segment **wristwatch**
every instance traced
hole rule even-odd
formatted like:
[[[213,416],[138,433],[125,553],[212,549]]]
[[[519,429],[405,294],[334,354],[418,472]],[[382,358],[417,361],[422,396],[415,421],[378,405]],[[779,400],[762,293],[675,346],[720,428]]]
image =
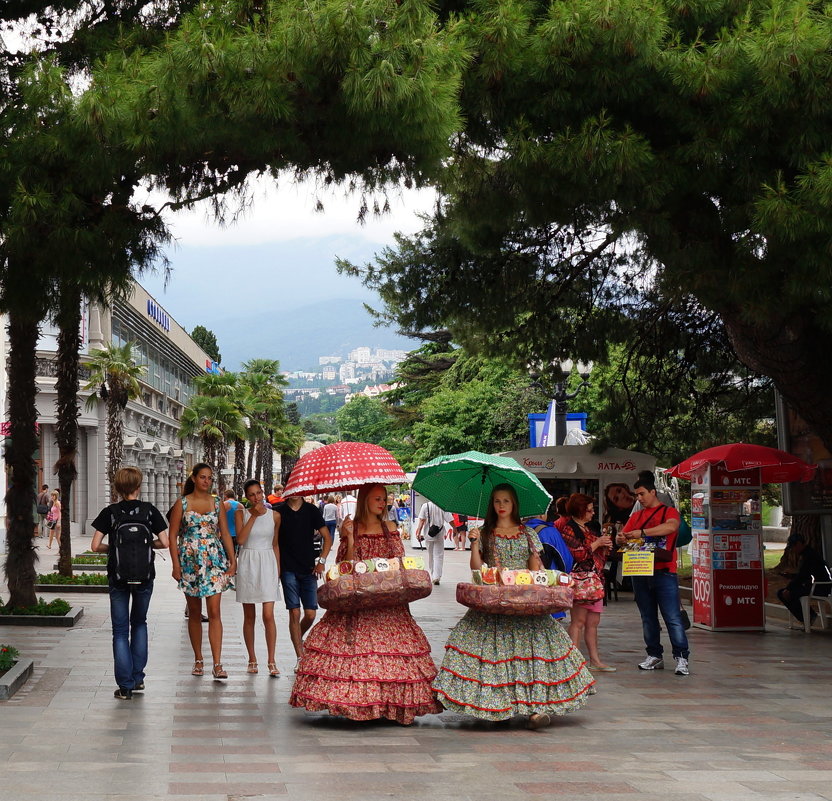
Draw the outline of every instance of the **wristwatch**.
[[[324,565],[326,560],[322,557],[317,557],[315,561],[316,565]]]

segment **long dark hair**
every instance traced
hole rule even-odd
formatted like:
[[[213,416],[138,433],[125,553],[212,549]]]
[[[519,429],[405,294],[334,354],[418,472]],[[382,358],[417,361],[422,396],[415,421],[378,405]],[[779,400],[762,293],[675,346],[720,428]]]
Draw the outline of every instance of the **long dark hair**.
[[[494,505],[494,494],[499,491],[505,491],[510,495],[513,504],[511,514],[511,520],[519,526],[521,525],[521,519],[519,515],[519,502],[515,488],[510,484],[504,483],[495,486],[490,494],[488,506],[481,531],[482,545],[481,551],[483,560],[490,566],[494,566],[494,557],[496,552],[494,532],[498,518]]]
[[[194,479],[200,471],[207,468],[213,473],[213,467],[206,463],[198,463],[193,467],[189,476],[186,480],[183,487],[182,494],[184,496],[189,495],[195,491],[195,483]]]

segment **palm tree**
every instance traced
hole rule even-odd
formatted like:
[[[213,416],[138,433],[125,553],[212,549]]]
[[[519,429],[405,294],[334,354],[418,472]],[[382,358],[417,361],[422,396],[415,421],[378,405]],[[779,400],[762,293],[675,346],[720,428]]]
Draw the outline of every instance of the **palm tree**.
[[[226,466],[227,441],[246,435],[242,416],[230,398],[218,396],[194,395],[182,414],[179,436],[184,438],[189,437],[198,437],[203,443],[203,461],[215,467],[218,475],[218,490],[221,494],[225,488],[225,477],[222,472]]]
[[[249,472],[251,472],[252,459],[256,449],[256,477],[270,486],[273,478],[273,457],[275,433],[287,425],[282,387],[288,383],[281,373],[279,360],[259,358],[250,360],[243,365],[244,371],[241,377],[249,391],[255,410],[249,418],[254,422],[250,427],[250,432],[255,438],[251,445],[252,449],[249,454]]]
[[[115,472],[120,468],[123,456],[123,413],[129,400],[138,398],[142,391],[138,380],[146,371],[145,366],[136,364],[134,357],[134,346],[132,342],[121,346],[111,342],[103,349],[91,351],[89,364],[90,378],[84,389],[97,391],[87,399],[87,408],[94,406],[99,397],[105,401],[107,413],[108,477],[112,502],[118,501],[114,483]]]

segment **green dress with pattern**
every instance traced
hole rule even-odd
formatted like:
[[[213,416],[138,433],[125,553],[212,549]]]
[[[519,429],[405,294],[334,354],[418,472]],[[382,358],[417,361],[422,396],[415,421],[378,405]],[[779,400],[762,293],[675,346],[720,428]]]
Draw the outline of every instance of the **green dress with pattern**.
[[[471,609],[452,630],[445,647],[445,656],[433,688],[440,702],[449,710],[492,721],[503,720],[519,714],[545,713],[560,715],[579,709],[586,701],[594,681],[583,655],[573,644],[561,625],[549,615],[522,616],[490,614]],[[540,539],[533,530],[528,529],[515,539],[495,537],[500,567],[511,569],[527,568],[531,546],[541,551]]]

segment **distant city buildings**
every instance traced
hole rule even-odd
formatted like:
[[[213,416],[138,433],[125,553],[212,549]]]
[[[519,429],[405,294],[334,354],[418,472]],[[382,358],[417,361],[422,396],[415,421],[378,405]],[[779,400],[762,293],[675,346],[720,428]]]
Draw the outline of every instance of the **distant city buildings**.
[[[372,348],[368,346],[361,346],[350,350],[346,357],[331,355],[318,356],[318,371],[296,371],[284,372],[284,376],[289,380],[291,389],[313,386],[335,381],[347,386],[370,382],[379,383],[392,377],[396,366],[407,357],[407,351],[399,349]]]
[[[331,410],[333,402],[336,408],[355,396],[356,388],[365,386],[357,392],[368,397],[377,397],[392,387],[387,382],[393,378],[397,365],[407,357],[408,351],[398,349],[372,348],[368,346],[360,346],[349,351],[346,356],[322,355],[317,357],[318,370],[291,371],[282,373],[290,383],[285,392],[286,401],[298,403],[302,414],[313,413],[320,408],[318,401],[322,404],[327,403],[323,408]]]

